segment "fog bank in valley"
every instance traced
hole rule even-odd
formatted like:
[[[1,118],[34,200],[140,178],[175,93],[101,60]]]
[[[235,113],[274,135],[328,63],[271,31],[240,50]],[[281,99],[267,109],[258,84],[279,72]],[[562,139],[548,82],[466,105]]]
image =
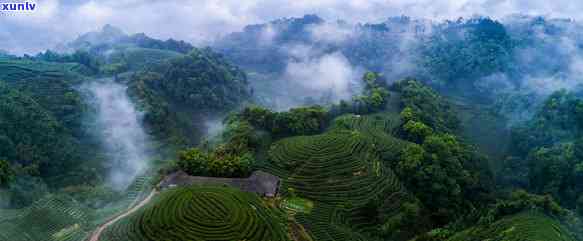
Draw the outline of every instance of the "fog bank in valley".
[[[121,190],[125,189],[135,178],[145,170],[148,164],[149,156],[147,151],[149,139],[141,123],[142,113],[138,111],[127,94],[127,87],[110,79],[100,79],[83,85],[81,89],[86,92],[90,103],[95,109],[94,128],[92,132],[100,138],[108,160],[106,164],[109,170],[108,182],[114,189]]]

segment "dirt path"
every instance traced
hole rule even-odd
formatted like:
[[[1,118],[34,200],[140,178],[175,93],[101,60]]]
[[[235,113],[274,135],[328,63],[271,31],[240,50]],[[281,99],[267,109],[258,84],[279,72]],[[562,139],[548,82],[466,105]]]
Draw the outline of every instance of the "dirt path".
[[[141,208],[151,201],[152,198],[157,194],[157,190],[152,190],[152,192],[143,200],[141,202],[130,209],[104,224],[103,224],[97,229],[94,232],[89,240],[90,241],[99,241],[100,236],[103,231],[104,230],[121,219],[133,213]]]

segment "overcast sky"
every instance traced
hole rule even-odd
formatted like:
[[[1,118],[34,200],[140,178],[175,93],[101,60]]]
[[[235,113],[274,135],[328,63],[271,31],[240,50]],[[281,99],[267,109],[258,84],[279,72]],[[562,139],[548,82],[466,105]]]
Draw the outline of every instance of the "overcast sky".
[[[404,15],[434,19],[451,19],[481,15],[498,18],[515,13],[579,19],[583,10],[583,1],[569,0],[425,0],[37,0],[37,11],[30,13],[12,13],[0,12],[0,49],[4,49],[16,54],[31,53],[54,47],[55,44],[73,39],[84,32],[96,30],[108,23],[119,27],[129,33],[144,32],[153,37],[165,39],[170,38],[185,40],[200,45],[211,39],[226,33],[239,30],[247,24],[259,23],[283,17],[298,17],[312,12],[328,20],[343,19],[352,22],[378,22],[390,16]]]

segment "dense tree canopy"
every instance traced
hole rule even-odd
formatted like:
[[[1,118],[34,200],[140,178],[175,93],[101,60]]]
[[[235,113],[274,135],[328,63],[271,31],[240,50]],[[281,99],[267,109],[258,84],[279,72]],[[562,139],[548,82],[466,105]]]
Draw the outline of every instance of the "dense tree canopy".
[[[285,112],[274,112],[265,108],[257,106],[251,106],[244,109],[241,114],[241,118],[247,121],[258,128],[259,128],[269,131],[278,136],[301,135],[314,134],[320,132],[324,127],[328,120],[328,113],[323,107],[319,106],[293,108]]]
[[[363,106],[366,112],[371,112],[378,111],[383,109],[387,103],[389,95],[387,88],[387,81],[384,76],[379,73],[372,72],[368,72],[364,74],[364,75],[362,80],[365,86],[364,88],[364,92],[362,95],[355,97],[356,104],[360,104],[357,102],[363,102]]]
[[[45,177],[60,175],[74,167],[73,162],[78,158],[78,147],[74,142],[70,132],[55,117],[53,113],[45,109],[35,100],[31,96],[10,88],[5,85],[0,84],[0,158],[6,159],[12,162],[27,166],[36,164],[40,169],[40,174]],[[65,148],[61,150],[53,148],[59,146]]]
[[[504,26],[499,22],[486,18],[480,18],[478,19],[462,20],[455,22],[449,22],[442,24],[440,31],[436,31],[422,51],[424,56],[423,61],[429,72],[431,77],[452,85],[458,85],[466,89],[470,89],[474,87],[474,82],[482,78],[498,72],[507,72],[512,59],[513,43]]]
[[[579,193],[583,192],[583,187],[579,184],[583,179],[582,164],[580,160],[583,156],[581,152],[583,144],[580,137],[581,129],[581,117],[583,101],[574,94],[563,90],[553,93],[542,104],[531,120],[516,126],[512,130],[512,147],[510,155],[506,160],[505,171],[501,177],[506,183],[524,188],[536,193],[551,195],[563,205],[574,209],[579,199],[583,200]]]
[[[453,133],[459,130],[459,120],[450,103],[429,87],[413,79],[406,79],[394,84],[392,87],[401,93],[401,104],[404,108],[404,112],[402,114],[406,122],[413,121],[422,122],[438,132],[448,132]]]
[[[173,58],[151,66],[131,76],[129,80],[129,93],[139,104],[141,108],[145,110],[145,121],[154,136],[163,140],[168,144],[183,147],[191,146],[197,144],[202,135],[201,130],[204,126],[195,124],[208,114],[220,115],[242,104],[250,98],[250,92],[245,73],[238,68],[224,61],[222,57],[208,49],[195,49],[187,55]]]
[[[178,168],[192,175],[222,177],[243,177],[249,174],[251,165],[253,161],[253,157],[250,153],[242,154],[236,154],[228,153],[224,147],[220,147],[210,153],[204,152],[197,148],[192,148],[180,151],[177,163]]]
[[[475,159],[470,158],[471,152],[458,142],[454,136],[448,134],[428,135],[421,145],[415,144],[411,144],[402,151],[400,158],[395,167],[399,175],[406,180],[410,188],[415,191],[423,203],[432,210],[434,215],[441,221],[445,221],[449,218],[454,218],[462,210],[467,207],[463,200],[467,200],[466,195],[470,195],[470,189],[477,184],[479,170],[468,168]]]

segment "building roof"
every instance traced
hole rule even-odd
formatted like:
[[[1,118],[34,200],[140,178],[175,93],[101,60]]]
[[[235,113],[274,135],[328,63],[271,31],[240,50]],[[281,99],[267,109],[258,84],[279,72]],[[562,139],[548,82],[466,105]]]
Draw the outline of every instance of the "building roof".
[[[256,193],[263,196],[275,196],[278,190],[280,180],[278,177],[266,172],[260,171],[256,171],[248,178],[221,178],[198,176],[191,176],[182,171],[178,171],[167,176],[159,185],[160,189],[164,189],[175,186],[204,185],[225,185],[240,189],[241,191]]]

